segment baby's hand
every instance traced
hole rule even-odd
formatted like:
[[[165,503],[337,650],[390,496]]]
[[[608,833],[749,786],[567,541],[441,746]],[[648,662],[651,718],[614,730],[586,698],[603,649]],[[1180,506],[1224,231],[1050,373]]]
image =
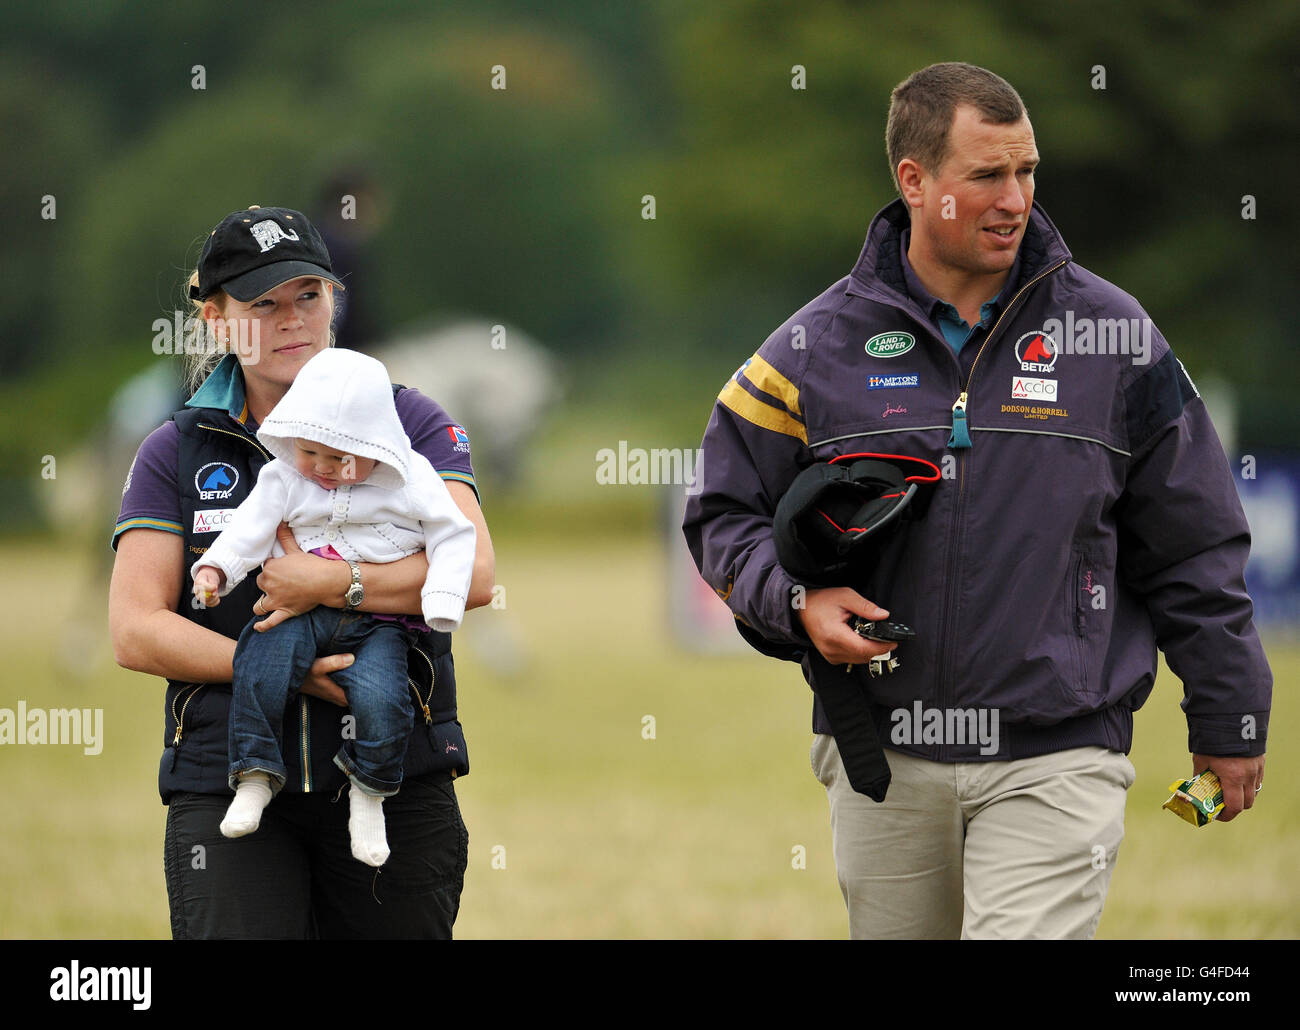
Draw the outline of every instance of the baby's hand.
[[[204,566],[195,574],[193,593],[203,607],[215,607],[219,605],[220,601],[218,592],[224,583],[224,572],[214,567]]]

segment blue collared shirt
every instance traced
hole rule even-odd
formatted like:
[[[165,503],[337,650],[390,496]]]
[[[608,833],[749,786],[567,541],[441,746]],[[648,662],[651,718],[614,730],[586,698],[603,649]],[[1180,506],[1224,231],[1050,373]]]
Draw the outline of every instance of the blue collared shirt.
[[[901,235],[900,260],[909,293],[927,312],[955,353],[959,354],[963,346],[980,331],[986,331],[995,323],[1012,286],[1018,279],[1021,259],[1019,249],[1002,291],[981,305],[979,321],[972,327],[961,316],[955,306],[930,294],[910,265],[907,254],[910,241],[910,229],[905,229]]]
[[[225,411],[234,419],[252,429],[256,426],[251,422],[246,403],[244,380],[237,356],[233,354],[226,354],[195,393],[186,403],[187,407],[211,408]]]

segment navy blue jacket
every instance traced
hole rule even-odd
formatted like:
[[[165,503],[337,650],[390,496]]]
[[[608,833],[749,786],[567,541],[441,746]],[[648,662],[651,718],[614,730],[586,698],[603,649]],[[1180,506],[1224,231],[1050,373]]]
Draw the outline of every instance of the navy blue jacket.
[[[1000,713],[1000,748],[981,755],[979,743],[907,743],[898,749],[937,760],[998,760],[1094,744],[1129,751],[1133,716],[1153,688],[1159,647],[1184,685],[1190,751],[1212,755],[1259,755],[1265,748],[1272,679],[1255,627],[1243,577],[1250,535],[1227,460],[1197,389],[1136,300],[1075,263],[1055,227],[1037,205],[1031,213],[1009,298],[988,336],[956,354],[906,287],[899,256],[907,209],[897,200],[876,215],[854,270],[784,323],[722,388],[705,434],[695,493],[688,500],[683,532],[702,576],[728,604],[748,639],[766,653],[797,660],[810,648],[792,603],[800,586],[778,565],[771,530],[775,505],[798,472],[814,462],[857,451],[926,457],[944,470],[923,521],[909,525],[858,591],[916,630],[917,638],[899,646],[900,670],[867,682],[883,741],[889,741],[889,712],[899,709],[990,709]],[[820,708],[814,708],[814,730],[830,732]]]

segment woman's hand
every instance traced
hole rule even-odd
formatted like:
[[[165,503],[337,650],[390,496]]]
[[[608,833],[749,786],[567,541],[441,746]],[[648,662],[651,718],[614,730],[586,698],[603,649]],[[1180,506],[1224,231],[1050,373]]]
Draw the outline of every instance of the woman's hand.
[[[320,604],[332,607],[343,607],[345,590],[352,581],[348,563],[319,557],[302,551],[287,524],[282,522],[277,530],[277,538],[285,552],[283,557],[267,559],[255,583],[265,595],[256,614],[269,614],[274,609],[277,616],[275,624],[284,619],[310,610]],[[267,628],[266,623],[258,624],[259,629]]]
[[[354,655],[346,653],[319,657],[315,660],[306,678],[300,686],[300,692],[320,698],[341,707],[348,707],[348,702],[345,692],[330,678],[330,674],[350,666],[354,660]]]

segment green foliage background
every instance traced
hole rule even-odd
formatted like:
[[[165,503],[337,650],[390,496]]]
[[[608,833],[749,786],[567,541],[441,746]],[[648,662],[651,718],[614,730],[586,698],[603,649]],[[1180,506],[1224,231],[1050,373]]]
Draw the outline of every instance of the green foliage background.
[[[694,447],[721,382],[788,314],[851,268],[872,215],[893,197],[882,146],[889,90],[912,71],[937,60],[966,60],[998,70],[1026,99],[1042,158],[1037,195],[1080,262],[1139,298],[1200,383],[1214,372],[1238,389],[1241,451],[1295,447],[1300,365],[1287,317],[1297,282],[1300,10],[1293,1],[1044,3],[1040,0],[837,0],[358,2],[47,0],[0,13],[0,214],[0,534],[10,583],[42,581],[41,606],[11,590],[3,635],[10,657],[1,705],[105,705],[109,746],[101,760],[54,748],[0,751],[5,779],[45,794],[8,792],[0,859],[12,889],[0,904],[5,936],[153,936],[167,933],[158,855],[163,811],[152,796],[160,684],[114,667],[104,634],[105,546],[114,512],[85,502],[74,538],[53,536],[40,472],[44,455],[58,455],[61,485],[77,447],[99,455],[107,403],[128,376],[154,365],[152,322],[182,306],[180,284],[212,225],[236,207],[283,204],[322,218],[321,186],[338,167],[365,164],[382,186],[384,208],[357,210],[372,237],[366,274],[375,315],[389,329],[463,315],[525,329],[557,354],[567,386],[562,409],[537,430],[520,483],[483,483],[508,611],[472,614],[458,647],[475,772],[461,787],[474,850],[460,930],[464,936],[839,936],[844,932],[821,790],[806,771],[807,693],[792,669],[750,655],[705,661],[658,645],[664,636],[658,496],[648,489],[594,489],[593,453],[622,439],[643,447]],[[1295,853],[1297,810],[1286,765],[1270,771],[1272,804],[1233,825],[1195,832],[1158,810],[1159,794],[1187,764],[1177,685],[1166,677],[1140,717],[1129,830],[1102,936],[1296,936],[1300,906],[1285,857]],[[508,619],[532,664],[510,677],[482,658],[501,644],[472,634],[485,619]],[[1209,904],[1167,885],[1185,862],[1230,876]],[[1296,653],[1273,653],[1280,686],[1295,678]],[[513,874],[492,870],[488,847],[507,845]],[[657,742],[637,736],[645,712],[659,716]],[[808,845],[808,870],[791,870],[792,845]],[[119,483],[130,455],[101,461]],[[1273,723],[1279,739],[1295,716],[1280,706]],[[507,89],[490,88],[495,65],[506,67]],[[44,196],[56,198],[57,219],[40,217]],[[805,68],[806,90],[790,88],[795,65]],[[655,196],[656,219],[642,218],[644,196]]]
[[[1094,4],[999,0],[851,5],[834,2],[551,2],[275,4],[228,0],[51,3],[7,8],[0,52],[0,135],[8,144],[0,184],[7,239],[0,262],[0,477],[17,492],[27,489],[32,453],[50,453],[94,426],[114,385],[151,361],[149,325],[178,306],[179,282],[209,228],[228,211],[255,202],[312,208],[324,178],[342,163],[364,161],[383,185],[387,211],[372,247],[371,301],[387,327],[442,314],[470,313],[528,330],[566,358],[578,380],[652,348],[666,379],[679,371],[699,401],[790,312],[852,265],[871,215],[892,196],[881,142],[889,89],[919,65],[960,58],[1000,70],[1025,96],[1043,157],[1038,196],[1081,261],[1139,297],[1196,376],[1213,371],[1250,392],[1241,423],[1242,446],[1266,449],[1300,430],[1289,394],[1300,368],[1284,318],[1298,273],[1295,249],[1300,10],[1289,0],[1230,5],[1187,3]],[[89,364],[94,382],[56,412],[16,404],[46,379],[61,384]],[[490,88],[492,66],[507,68],[507,90]],[[641,219],[641,197],[655,195],[657,219]],[[43,196],[56,197],[58,219],[40,218]],[[614,378],[629,400],[641,396],[632,377]],[[806,90],[791,89],[793,66],[806,68]],[[191,89],[193,66],[203,65],[207,88]],[[1244,196],[1255,197],[1257,218],[1242,219]],[[19,505],[0,524],[23,524]]]

